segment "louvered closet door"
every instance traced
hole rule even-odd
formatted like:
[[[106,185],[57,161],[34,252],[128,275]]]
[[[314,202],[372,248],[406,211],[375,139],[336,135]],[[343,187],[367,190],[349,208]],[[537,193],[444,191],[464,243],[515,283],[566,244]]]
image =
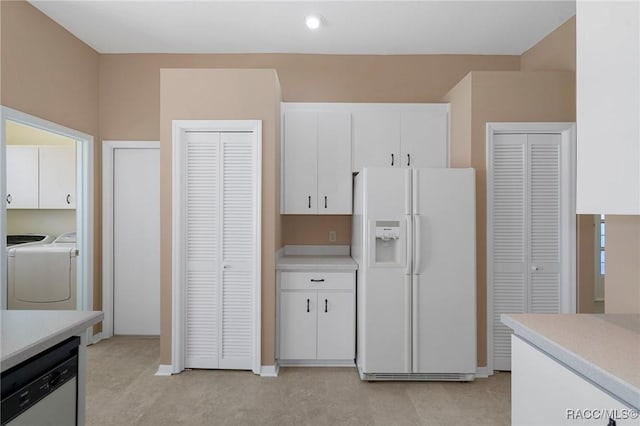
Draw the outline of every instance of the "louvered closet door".
[[[254,291],[257,224],[255,207],[256,201],[254,147],[252,133],[221,133],[221,145],[223,154],[222,169],[222,211],[223,219],[221,228],[222,234],[222,272],[221,335],[220,368],[231,369],[252,369],[254,307],[253,303]]]
[[[561,136],[556,134],[527,135],[528,140],[529,160],[529,250],[529,278],[528,313],[560,313],[560,305],[561,273],[560,269],[561,249]]]
[[[491,155],[492,165],[491,190],[492,225],[490,229],[493,245],[490,277],[493,289],[493,369],[498,370],[511,370],[510,329],[499,320],[502,313],[561,313],[561,259],[562,175],[561,136],[557,134],[513,134],[508,135],[495,135]]]
[[[251,133],[229,133],[195,132],[186,135],[187,167],[186,209],[187,225],[187,276],[186,285],[185,368],[195,368],[252,369],[253,356],[254,286],[256,273],[257,233],[255,143]]]
[[[186,147],[186,270],[185,307],[185,368],[219,368],[219,341],[220,257],[220,168],[220,133],[188,132],[185,137]]]
[[[493,369],[498,370],[510,370],[510,329],[499,320],[502,313],[521,313],[526,311],[526,210],[527,178],[526,171],[527,135],[495,135],[492,154],[492,181],[493,197],[487,201],[491,203],[493,222],[492,234],[493,244],[493,258],[491,276],[493,287],[493,315],[492,319],[493,335]]]

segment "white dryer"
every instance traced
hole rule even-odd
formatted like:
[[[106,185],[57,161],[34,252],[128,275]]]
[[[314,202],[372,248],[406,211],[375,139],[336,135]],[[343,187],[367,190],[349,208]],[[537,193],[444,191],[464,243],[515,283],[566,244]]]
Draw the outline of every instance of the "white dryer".
[[[19,246],[8,249],[8,309],[55,310],[76,310],[76,264],[77,252],[75,232],[62,235],[49,244]]]

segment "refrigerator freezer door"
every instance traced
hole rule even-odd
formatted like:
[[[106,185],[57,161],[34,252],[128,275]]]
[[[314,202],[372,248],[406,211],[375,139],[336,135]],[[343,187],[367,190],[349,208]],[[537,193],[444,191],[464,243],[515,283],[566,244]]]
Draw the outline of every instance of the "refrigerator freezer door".
[[[412,285],[413,297],[413,364],[412,369],[414,373],[476,373],[476,270],[475,171],[471,169],[415,169],[413,177],[413,209],[416,234],[414,238],[415,253],[420,258],[414,259],[414,272]]]
[[[410,190],[410,169],[382,168],[365,168],[361,173],[363,188],[363,221],[365,225],[365,267],[358,270],[358,349],[359,367],[362,373],[411,373],[411,360],[410,257],[410,223],[409,219],[411,195]]]

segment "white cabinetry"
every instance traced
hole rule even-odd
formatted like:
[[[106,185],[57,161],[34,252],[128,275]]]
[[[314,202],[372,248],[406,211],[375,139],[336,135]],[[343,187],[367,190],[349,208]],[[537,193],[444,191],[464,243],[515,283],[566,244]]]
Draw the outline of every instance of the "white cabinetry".
[[[609,417],[614,417],[617,425],[637,424],[637,418],[632,416],[633,410],[594,384],[517,336],[512,335],[512,379],[511,416],[513,425],[566,425],[585,424],[604,425],[608,423]]]
[[[39,147],[39,168],[40,172],[39,185],[39,207],[42,209],[75,209],[76,205],[76,178],[75,147],[50,146],[52,147]]]
[[[351,198],[351,118],[349,113],[344,111],[339,112],[298,110],[284,108],[283,125],[283,214],[352,214]]]
[[[355,354],[355,302],[354,298],[355,280],[355,272],[281,272],[279,283],[279,359],[281,365],[305,363],[335,365],[353,365]]]
[[[76,209],[76,174],[75,147],[71,146],[7,146],[7,208],[18,209]]]
[[[7,187],[6,206],[10,209],[38,209],[38,148],[35,146],[7,146],[6,151],[7,179],[6,183]]]
[[[579,1],[576,5],[577,28],[576,35],[577,61],[577,214],[610,214],[639,215],[640,211],[640,81],[640,3],[636,1],[624,2],[597,2]]]
[[[420,167],[443,168],[448,166],[448,104],[372,104],[368,106],[354,107],[353,115],[353,162],[352,171],[358,172],[364,167]]]

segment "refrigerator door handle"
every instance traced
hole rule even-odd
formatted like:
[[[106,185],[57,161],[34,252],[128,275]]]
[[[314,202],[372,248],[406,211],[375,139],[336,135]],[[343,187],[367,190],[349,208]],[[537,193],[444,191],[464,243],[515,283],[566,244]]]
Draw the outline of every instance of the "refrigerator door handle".
[[[421,217],[419,214],[415,214],[414,217],[415,230],[414,231],[415,244],[414,257],[414,269],[413,273],[416,275],[420,275],[421,261],[422,254],[421,251],[421,230],[422,226],[421,221]]]
[[[405,216],[406,232],[406,270],[405,275],[411,275],[412,271],[413,261],[411,253],[412,253],[412,235],[413,235],[411,227],[412,227],[411,218],[410,214]]]

